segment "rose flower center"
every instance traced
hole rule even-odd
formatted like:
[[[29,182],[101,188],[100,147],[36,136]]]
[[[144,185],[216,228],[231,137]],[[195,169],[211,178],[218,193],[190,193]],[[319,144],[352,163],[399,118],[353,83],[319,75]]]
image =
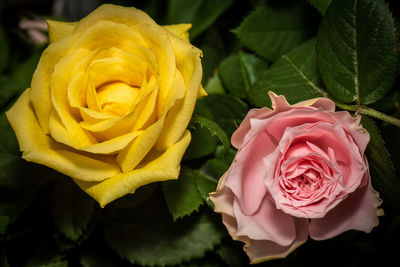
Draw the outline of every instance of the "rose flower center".
[[[135,101],[139,94],[140,90],[136,87],[131,87],[125,83],[119,82],[114,82],[104,85],[97,89],[97,93],[99,104],[102,109],[104,113],[112,115],[123,116],[127,114],[132,111]]]

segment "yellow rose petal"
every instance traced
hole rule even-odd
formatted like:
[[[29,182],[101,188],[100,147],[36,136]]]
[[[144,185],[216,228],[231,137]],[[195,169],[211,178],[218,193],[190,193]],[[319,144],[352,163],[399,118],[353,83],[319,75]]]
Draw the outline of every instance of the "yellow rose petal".
[[[74,50],[82,48],[86,49],[93,50],[100,48],[109,48],[113,47],[120,48],[120,45],[123,40],[129,40],[141,46],[147,47],[147,44],[142,35],[137,32],[127,25],[106,20],[100,20],[95,22],[77,36],[72,45],[70,50]],[[77,30],[81,24],[80,22],[76,27]]]
[[[77,22],[64,22],[51,20],[47,20],[49,35],[50,43],[52,43],[58,40],[67,35],[71,34],[77,24]]]
[[[185,41],[189,43],[190,42],[189,37],[189,29],[193,28],[191,24],[173,24],[175,25],[170,25],[162,26],[166,29],[180,38]]]
[[[124,173],[128,172],[134,169],[153,147],[157,140],[163,128],[164,118],[161,119],[143,131],[143,133],[118,154],[117,158],[117,162],[118,162],[121,168]]]
[[[40,59],[37,67],[33,75],[31,86],[31,91],[30,95],[35,111],[37,117],[40,125],[45,134],[49,134],[49,119],[53,106],[51,98],[50,85],[50,78],[53,71],[54,67],[59,61],[69,50],[70,45],[72,40],[72,36],[69,36],[60,41],[52,44],[44,51]]]
[[[165,127],[156,146],[158,150],[163,150],[172,145],[178,140],[180,139],[188,124],[191,118],[197,98],[198,98],[202,76],[202,68],[200,59],[201,53],[198,49],[188,45],[183,41],[178,38],[171,38],[172,43],[176,56],[177,67],[181,74],[184,80],[186,88],[186,92],[185,97],[181,100],[177,101],[175,105],[169,110],[166,118]]]
[[[87,16],[80,21],[75,30],[76,32],[80,32],[85,30],[90,27],[96,22],[102,20],[107,20],[124,24],[131,26],[135,25],[139,23],[146,23],[150,24],[157,25],[146,13],[133,7],[125,7],[109,4],[103,4]]]
[[[119,166],[109,157],[100,156],[96,157],[92,155],[89,157],[75,151],[62,144],[56,142],[42,131],[38,123],[30,101],[30,89],[27,89],[20,97],[14,105],[6,114],[9,121],[16,134],[24,159],[47,166],[67,175],[83,181],[101,181],[110,177],[114,176],[120,172]]]
[[[73,145],[76,147],[86,147],[97,143],[97,140],[86,131],[79,126],[77,119],[73,115],[68,104],[67,97],[68,85],[71,78],[71,66],[76,62],[87,54],[87,51],[83,50],[78,50],[60,60],[54,69],[52,76],[51,89],[51,97],[54,108],[49,119],[49,127],[51,135],[55,138],[56,141],[63,142],[68,142],[64,144]],[[62,125],[65,127],[66,131],[58,131],[58,128]],[[56,110],[57,116],[52,114]],[[67,136],[61,136],[62,132]]]
[[[176,66],[175,57],[174,51],[169,37],[169,32],[160,27],[155,27],[151,25],[147,24],[138,24],[133,27],[134,30],[139,33],[143,36],[148,44],[153,50],[158,62],[159,70],[158,74],[159,76],[159,81],[160,99],[166,99],[169,93],[169,90],[174,90],[171,86],[173,82],[175,75]],[[159,112],[158,117],[162,116]]]
[[[127,194],[132,193],[139,187],[153,182],[177,179],[179,175],[180,167],[180,162],[185,151],[191,140],[190,133],[191,132],[187,131],[177,143],[170,147],[162,154],[156,152],[152,153],[145,159],[145,163],[138,168],[130,172],[117,175],[100,183],[93,182],[91,183],[74,180],[80,187],[100,203],[101,207],[103,207],[114,200]]]

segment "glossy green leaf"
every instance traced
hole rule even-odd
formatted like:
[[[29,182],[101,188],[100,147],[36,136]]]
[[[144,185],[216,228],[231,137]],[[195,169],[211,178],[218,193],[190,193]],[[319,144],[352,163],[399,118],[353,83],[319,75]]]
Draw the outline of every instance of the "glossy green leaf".
[[[234,32],[242,42],[259,55],[271,61],[275,60],[309,38],[313,30],[313,25],[310,21],[311,16],[310,13],[311,7],[298,2],[290,6],[276,7],[260,6],[248,16]]]
[[[211,25],[218,17],[232,4],[233,0],[197,0],[193,1],[179,0],[170,0],[169,3],[167,13],[167,24],[186,23],[192,23],[192,28],[190,32],[191,38],[195,38]]]
[[[218,124],[211,120],[205,117],[197,116],[196,116],[192,118],[192,123],[201,127],[207,129],[212,136],[216,136],[219,139],[223,146],[225,151],[228,152],[230,147],[230,140],[227,134]]]
[[[240,267],[246,264],[247,258],[244,253],[242,244],[239,242],[222,242],[221,247],[220,245],[216,251],[216,252],[227,265],[233,267]]]
[[[203,157],[212,154],[215,150],[218,142],[216,136],[213,136],[207,128],[191,125],[189,129],[191,133],[191,141],[184,155],[184,159],[195,159]]]
[[[231,136],[232,134],[248,112],[249,108],[246,103],[237,98],[230,95],[211,95],[199,99],[196,104],[195,115],[205,117],[214,121],[226,132],[228,136]]]
[[[311,39],[290,52],[286,55],[284,55],[262,74],[249,91],[249,97],[251,102],[258,107],[271,106],[270,99],[268,95],[268,91],[272,91],[279,95],[284,95],[288,101],[292,104],[305,100],[325,95],[326,93],[321,89],[322,87],[317,68],[317,63],[315,47],[315,39]]]
[[[178,219],[197,211],[203,202],[202,197],[199,193],[196,188],[195,181],[197,177],[196,173],[191,169],[187,167],[183,166],[180,172],[178,180],[172,181],[167,181],[163,183],[163,190],[167,205],[170,212],[174,220]]]
[[[53,221],[57,229],[66,237],[76,242],[84,233],[93,215],[95,202],[73,182],[71,178],[62,176],[60,176],[55,186],[53,194],[52,213]]]
[[[223,60],[220,64],[218,68],[219,72],[218,72],[222,82],[224,86],[230,94],[236,96],[240,98],[246,98],[247,96],[246,86],[243,73],[242,72],[238,55],[231,55]]]
[[[196,46],[202,51],[203,55],[201,62],[203,71],[202,83],[203,85],[207,84],[210,78],[216,75],[217,69],[218,66],[225,56],[226,52],[224,48],[224,44],[221,38],[220,34],[215,27],[210,27],[196,42]]]
[[[224,233],[211,219],[209,212],[200,212],[173,222],[165,205],[164,199],[161,191],[156,196],[143,204],[127,211],[114,218],[109,218],[105,225],[105,236],[108,243],[119,255],[132,263],[143,265],[152,266],[156,265],[161,266],[178,264],[196,258],[200,258],[204,256],[207,251],[211,251],[219,242]]]
[[[214,192],[216,191],[218,180],[200,171],[196,170],[197,176],[196,180],[195,181],[196,188],[201,195],[203,200],[210,206],[214,205],[213,204],[209,199],[208,201],[209,193]]]
[[[240,51],[238,54],[239,61],[242,74],[246,90],[247,92],[250,88],[259,77],[266,69],[268,65],[268,63],[260,58],[252,54],[244,52],[245,51]]]
[[[205,87],[206,92],[210,95],[211,94],[225,94],[225,91],[221,81],[218,74],[215,74],[214,76],[209,79],[206,86]]]
[[[308,0],[308,2],[312,5],[323,15],[324,15],[326,11],[330,4],[331,4],[332,0]]]
[[[388,206],[397,211],[400,211],[400,200],[398,197],[398,192],[400,192],[400,179],[396,174],[389,154],[385,147],[385,143],[378,128],[372,119],[364,116],[362,118],[362,124],[364,128],[366,128],[370,135],[370,141],[367,147],[366,154],[369,164],[372,180],[373,187],[380,193],[380,197],[384,200],[384,205]]]
[[[362,104],[369,104],[378,100],[391,88],[397,73],[398,55],[395,26],[391,13],[383,0],[334,0],[322,20],[317,38],[317,52],[319,69],[323,80],[329,93],[338,100],[348,103],[355,101]]]

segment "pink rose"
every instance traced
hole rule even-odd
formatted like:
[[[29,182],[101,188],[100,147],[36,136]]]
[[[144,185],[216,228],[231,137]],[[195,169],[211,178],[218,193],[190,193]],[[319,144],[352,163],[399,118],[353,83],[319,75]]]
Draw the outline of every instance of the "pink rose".
[[[221,213],[223,221],[233,239],[247,243],[244,248],[252,263],[284,257],[307,240],[309,234],[313,240],[321,240],[331,238],[343,232],[351,229],[369,232],[379,223],[378,217],[382,212],[378,207],[381,203],[378,194],[372,187],[366,158],[364,152],[369,141],[369,134],[360,124],[360,117],[353,117],[347,112],[335,112],[335,104],[327,98],[318,98],[289,106],[284,96],[278,96],[270,92],[273,110],[266,108],[250,110],[246,117],[232,137],[232,144],[238,151],[229,169],[220,180],[217,191],[209,195],[215,206],[215,211]]]

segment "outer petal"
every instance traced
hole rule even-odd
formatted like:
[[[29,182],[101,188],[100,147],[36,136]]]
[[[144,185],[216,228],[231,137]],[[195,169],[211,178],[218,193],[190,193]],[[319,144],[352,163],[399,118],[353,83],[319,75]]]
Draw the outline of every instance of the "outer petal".
[[[199,95],[200,86],[202,77],[202,68],[200,59],[201,53],[198,49],[190,45],[176,37],[173,36],[170,38],[175,52],[176,62],[177,68],[182,75],[186,88],[185,97],[175,102],[175,105],[169,110],[166,118],[165,127],[157,144],[157,149],[163,150],[176,142],[181,136],[188,124],[192,115],[196,101]]]
[[[52,20],[47,20],[49,35],[50,43],[52,43],[56,41],[69,34],[71,34],[77,24],[77,22],[64,22]]]
[[[69,176],[86,181],[100,181],[113,176],[120,172],[118,165],[110,157],[89,157],[72,150],[61,144],[56,142],[42,131],[38,123],[34,112],[30,102],[29,95],[30,91],[28,88],[20,97],[11,109],[6,113],[7,117],[17,136],[21,151],[23,151],[23,157],[27,160],[47,166]]]
[[[225,181],[225,186],[230,188],[237,197],[244,214],[251,215],[257,211],[267,191],[267,189],[263,181],[266,169],[263,160],[265,156],[272,152],[275,147],[268,135],[264,133],[261,133],[251,140],[247,145],[237,152],[237,154],[232,164]]]
[[[309,222],[305,219],[295,219],[296,238],[290,245],[286,246],[281,246],[273,242],[265,240],[252,240],[245,246],[245,250],[249,257],[252,264],[260,263],[261,262],[285,257],[301,245],[306,242],[308,235],[308,228]]]
[[[142,166],[128,173],[121,173],[111,178],[99,183],[91,182],[93,183],[84,182],[76,180],[75,181],[80,187],[100,203],[101,206],[103,207],[112,201],[129,193],[134,193],[137,188],[152,182],[177,179],[179,175],[180,165],[181,158],[190,142],[190,132],[186,131],[181,140],[169,148],[162,154],[154,150],[153,153],[149,154]]]
[[[175,25],[170,25],[162,26],[166,29],[180,38],[185,41],[189,43],[190,42],[189,37],[189,29],[192,28],[192,24],[173,24]]]
[[[266,240],[271,241],[281,246],[289,246],[296,238],[296,234],[294,222],[294,218],[280,210],[276,209],[275,205],[267,195],[260,206],[260,209],[255,214],[248,216],[243,213],[238,204],[238,200],[234,198],[233,207],[237,224],[237,229],[236,236],[246,236],[252,240]]]
[[[48,47],[43,53],[40,59],[37,67],[33,75],[31,86],[30,95],[33,106],[41,128],[45,134],[49,134],[49,120],[53,106],[51,99],[50,84],[50,78],[53,72],[55,66],[60,60],[64,55],[68,53],[73,36],[69,35],[63,39],[48,46]]]
[[[364,178],[368,180],[368,184],[352,193],[347,198],[328,213],[324,218],[311,220],[309,231],[310,231],[310,237],[316,240],[322,240],[331,238],[340,234],[348,230],[359,230],[368,233],[376,226],[379,224],[378,216],[382,215],[382,210],[378,209],[378,207],[382,202],[377,192],[371,187],[369,176]]]
[[[141,23],[147,23],[157,25],[146,13],[133,7],[125,7],[109,4],[103,4],[92,12],[87,16],[80,21],[74,31],[74,33],[82,31],[89,27],[95,22],[101,20],[108,20],[131,26]]]
[[[164,121],[164,117],[145,130],[143,132],[140,136],[133,141],[123,150],[117,155],[117,160],[121,167],[124,173],[127,173],[135,168],[153,147],[157,140],[163,128],[162,128]]]
[[[313,107],[327,111],[334,112],[335,110],[335,103],[331,100],[328,98],[314,98],[316,99],[312,99],[300,102],[293,105],[293,107],[305,107],[310,106],[308,107]]]
[[[260,120],[261,122],[276,115],[277,114],[291,109],[291,107],[286,100],[284,96],[277,96],[274,92],[269,91],[268,93],[271,99],[273,111],[268,108],[254,109],[250,110],[241,124],[237,130],[233,133],[231,141],[233,146],[238,149],[242,146],[249,140],[257,134],[258,132],[263,130],[268,122],[263,123],[263,128],[258,128],[255,132],[251,131],[252,127],[251,121],[255,119],[256,120]]]

